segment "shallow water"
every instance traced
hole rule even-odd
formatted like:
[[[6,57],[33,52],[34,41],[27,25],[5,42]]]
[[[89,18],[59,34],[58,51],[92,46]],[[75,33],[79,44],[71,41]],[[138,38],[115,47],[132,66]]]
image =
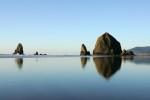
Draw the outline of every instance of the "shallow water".
[[[140,100],[150,99],[150,78],[149,80],[150,74],[150,57],[143,57],[125,58],[115,57],[117,58],[111,57],[53,57],[25,57],[19,56],[21,57],[1,57],[0,60],[0,100],[62,100],[67,99],[74,100],[88,100],[86,99],[95,100],[117,100],[115,99],[123,100],[127,100],[131,99]]]

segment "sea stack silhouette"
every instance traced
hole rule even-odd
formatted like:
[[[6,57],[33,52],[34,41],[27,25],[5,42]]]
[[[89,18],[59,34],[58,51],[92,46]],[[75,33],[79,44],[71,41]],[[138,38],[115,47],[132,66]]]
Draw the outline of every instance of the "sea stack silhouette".
[[[20,42],[15,50],[16,51],[12,54],[14,54],[24,55],[23,47],[21,43]]]
[[[36,53],[33,55],[38,55],[38,54],[37,50]]]
[[[81,55],[82,56],[91,55],[89,51],[87,51],[86,47],[83,43],[81,46],[80,56]]]
[[[105,33],[98,38],[96,43],[95,46],[95,47],[93,51],[93,55],[120,55],[122,51],[120,43],[112,36],[107,32]]]

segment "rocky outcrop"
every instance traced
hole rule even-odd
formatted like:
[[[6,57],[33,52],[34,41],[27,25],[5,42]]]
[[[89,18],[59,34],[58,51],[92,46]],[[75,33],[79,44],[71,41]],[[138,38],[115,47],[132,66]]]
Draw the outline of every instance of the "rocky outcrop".
[[[120,55],[122,50],[121,51],[121,46],[119,42],[112,36],[110,34],[106,32],[107,33],[105,33],[97,39],[97,41],[95,47],[93,51],[93,55]]]
[[[48,55],[46,54],[39,54],[42,55]]]
[[[21,43],[19,43],[14,53],[12,54],[20,54],[20,55],[24,54],[23,47]]]
[[[90,52],[91,51],[87,51],[86,55],[91,55]]]
[[[134,54],[132,51],[128,50],[126,50],[124,49],[121,54],[123,56],[133,56]]]
[[[89,51],[87,51],[86,47],[83,43],[81,46],[80,56],[81,55],[82,56],[91,55]]]
[[[38,55],[38,54],[37,50],[36,53],[33,55]]]

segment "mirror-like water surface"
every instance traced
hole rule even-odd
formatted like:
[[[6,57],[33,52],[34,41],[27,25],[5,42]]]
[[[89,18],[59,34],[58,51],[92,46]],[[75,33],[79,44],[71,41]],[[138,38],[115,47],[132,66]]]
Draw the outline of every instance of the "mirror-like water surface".
[[[36,58],[0,58],[0,100],[61,100],[68,99],[75,100],[73,99],[80,100],[88,99],[93,100],[117,100],[115,99],[124,100],[134,99],[137,100],[150,100],[150,78],[149,80],[150,74],[150,57],[132,57],[128,58],[112,57],[56,57]]]

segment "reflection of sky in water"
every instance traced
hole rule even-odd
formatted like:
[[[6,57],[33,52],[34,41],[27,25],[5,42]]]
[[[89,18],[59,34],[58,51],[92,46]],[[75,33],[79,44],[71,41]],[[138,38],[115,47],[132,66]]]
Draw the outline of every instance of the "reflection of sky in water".
[[[0,59],[0,99],[21,99],[25,98],[30,100],[30,98],[35,99],[39,98],[42,99],[50,98],[48,99],[61,99],[59,98],[68,99],[74,98],[79,99],[89,99],[87,98],[95,99],[99,98],[102,99],[106,98],[110,99],[122,99],[120,98],[128,99],[133,97],[136,99],[140,99],[146,98],[150,99],[149,93],[150,91],[150,85],[149,87],[150,82],[149,78],[150,74],[150,69],[149,64],[144,64],[146,63],[137,64],[135,60],[137,59],[123,61],[120,67],[114,70],[115,66],[110,65],[111,63],[114,65],[116,60],[112,59],[107,60],[107,58],[98,59],[95,63],[92,57],[90,57],[86,64],[85,63],[85,59],[81,61],[80,57],[62,57],[60,58],[54,57],[52,58],[37,58],[24,58],[22,59],[23,63],[16,62],[15,58],[10,58]],[[105,65],[112,67],[111,71],[114,73],[107,80],[98,70],[96,64],[97,63],[104,66]],[[18,67],[18,66],[20,63],[22,67],[21,72]],[[81,64],[85,65],[83,69]],[[138,60],[138,63],[141,61],[143,60]]]

